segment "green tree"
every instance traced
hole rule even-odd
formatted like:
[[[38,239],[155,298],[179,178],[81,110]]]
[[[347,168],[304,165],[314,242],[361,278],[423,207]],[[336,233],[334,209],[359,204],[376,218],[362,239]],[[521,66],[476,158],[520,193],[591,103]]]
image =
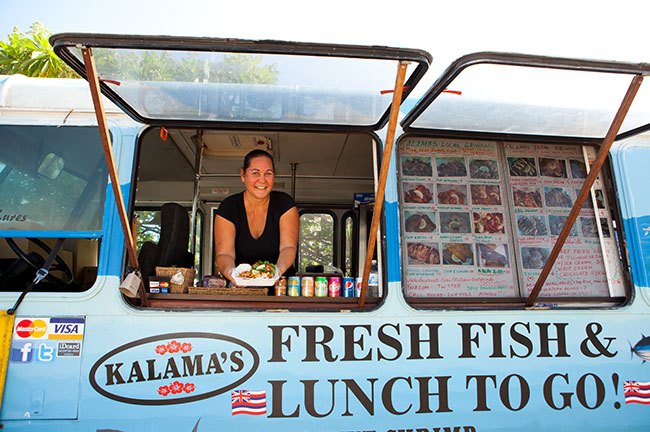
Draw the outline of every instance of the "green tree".
[[[77,74],[60,59],[56,56],[48,39],[51,33],[45,26],[38,22],[34,22],[30,27],[30,31],[24,34],[19,31],[18,27],[14,27],[12,34],[8,35],[8,42],[0,41],[0,74],[21,74],[32,77],[65,78],[78,78]]]

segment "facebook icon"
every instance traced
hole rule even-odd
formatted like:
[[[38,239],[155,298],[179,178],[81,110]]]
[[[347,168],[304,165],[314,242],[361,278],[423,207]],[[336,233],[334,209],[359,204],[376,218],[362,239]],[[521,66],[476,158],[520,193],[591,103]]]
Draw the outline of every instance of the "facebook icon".
[[[15,362],[25,363],[33,361],[34,355],[33,344],[30,342],[26,342],[18,343],[14,342],[11,350],[11,354],[10,361]]]

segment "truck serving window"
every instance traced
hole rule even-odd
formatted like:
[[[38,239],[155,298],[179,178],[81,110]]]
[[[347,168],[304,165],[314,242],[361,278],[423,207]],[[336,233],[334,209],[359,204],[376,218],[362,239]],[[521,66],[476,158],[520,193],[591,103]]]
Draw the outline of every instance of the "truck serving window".
[[[595,156],[595,148],[586,146],[410,137],[399,142],[399,177],[404,295],[417,303],[417,298],[526,298],[532,289],[546,261],[587,174],[588,166]],[[614,230],[614,204],[606,194],[608,180],[601,172],[542,291],[541,297],[562,298],[588,297],[603,298],[625,296],[624,278]]]

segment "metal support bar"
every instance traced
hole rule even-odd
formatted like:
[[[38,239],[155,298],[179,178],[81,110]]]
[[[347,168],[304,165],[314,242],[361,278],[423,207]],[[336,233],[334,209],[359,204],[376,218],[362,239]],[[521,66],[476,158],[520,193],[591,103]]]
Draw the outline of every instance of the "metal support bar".
[[[104,109],[103,102],[99,88],[99,81],[95,66],[92,50],[84,46],[82,50],[87,78],[90,89],[105,157],[107,164],[120,221],[124,235],[130,266],[134,269],[138,269],[139,266],[137,258],[136,249],[127,215],[116,166]],[[143,307],[148,305],[147,299],[142,281],[138,290]]]
[[[194,260],[196,248],[196,228],[198,205],[200,190],[201,172],[203,157],[205,146],[203,142],[203,131],[200,131],[197,144],[195,166],[194,190],[193,195],[190,232],[191,246],[191,254]]]
[[[407,68],[409,62],[403,61],[399,61],[390,114],[379,179],[377,189],[375,196],[375,203],[364,266],[362,280],[362,287],[360,296],[358,302],[359,307],[364,307],[367,290],[373,251],[376,245],[377,236],[380,218],[383,206],[386,182],[392,153],[393,145],[400,107]]]
[[[632,80],[620,106],[613,120],[593,163],[573,206],[549,256],[526,302],[526,307],[531,307],[534,303],[546,280],[554,264],[587,197],[604,163],[619,130],[639,88],[643,80],[642,75],[635,75]]]

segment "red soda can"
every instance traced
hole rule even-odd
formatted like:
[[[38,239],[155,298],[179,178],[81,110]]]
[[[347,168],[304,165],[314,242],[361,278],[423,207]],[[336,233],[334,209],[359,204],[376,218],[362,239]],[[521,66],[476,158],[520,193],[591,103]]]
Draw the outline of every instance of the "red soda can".
[[[354,287],[354,278],[350,277],[346,277],[344,278],[343,279],[342,296],[345,297],[354,297],[355,288]]]
[[[341,296],[341,278],[339,277],[330,277],[328,280],[328,296],[331,297],[337,297]]]

